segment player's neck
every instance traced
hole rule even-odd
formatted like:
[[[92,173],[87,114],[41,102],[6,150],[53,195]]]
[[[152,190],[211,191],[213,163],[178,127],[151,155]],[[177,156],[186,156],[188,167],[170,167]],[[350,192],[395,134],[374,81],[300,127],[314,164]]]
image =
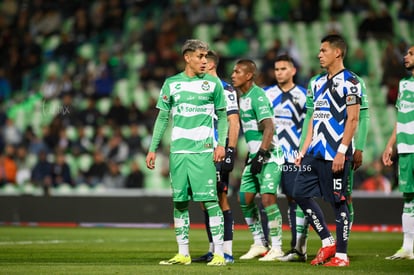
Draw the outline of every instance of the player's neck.
[[[341,71],[345,69],[345,68],[342,62],[338,62],[331,65],[330,67],[326,68],[326,69],[328,73],[328,78],[331,78]]]
[[[248,82],[242,86],[241,86],[237,89],[243,94],[245,94],[249,92],[253,85],[253,83],[252,82]]]
[[[295,85],[293,82],[288,82],[286,83],[279,83],[278,85],[280,89],[284,92],[287,92],[291,90]]]

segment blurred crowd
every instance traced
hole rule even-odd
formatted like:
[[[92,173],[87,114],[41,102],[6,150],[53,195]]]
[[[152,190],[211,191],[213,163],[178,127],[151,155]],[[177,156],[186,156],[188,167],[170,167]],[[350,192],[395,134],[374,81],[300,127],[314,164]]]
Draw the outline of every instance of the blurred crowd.
[[[298,22],[311,23],[323,18],[321,0],[295,1],[269,1],[270,16],[258,19],[255,9],[259,2],[251,0],[95,0],[91,1],[41,0],[3,0],[0,5],[0,127],[0,184],[32,182],[46,190],[64,183],[74,186],[83,183],[89,186],[103,185],[118,188],[148,188],[147,173],[138,159],[145,155],[156,114],[155,106],[159,89],[165,78],[182,70],[180,47],[187,38],[194,37],[198,24],[218,24],[220,30],[211,39],[221,57],[218,75],[228,81],[230,67],[235,59],[245,56],[259,60],[260,69],[256,84],[263,86],[275,84],[273,69],[274,58],[281,53],[288,53],[293,57],[299,69],[295,82],[306,87],[309,76],[317,71],[313,68],[309,73],[301,70],[304,60],[293,38],[285,45],[277,38],[270,47],[264,47],[257,36],[260,22]],[[373,38],[383,41],[386,46],[380,62],[383,68],[381,84],[387,87],[387,103],[391,105],[395,103],[398,80],[406,73],[401,62],[408,43],[402,39],[395,41],[392,20],[388,8],[397,1],[383,1],[376,9],[369,0],[332,0],[327,11],[329,15],[325,32],[341,32],[341,26],[335,19],[345,11],[353,12],[361,18],[358,28],[358,38],[362,41]],[[43,115],[52,117],[39,128],[29,123],[23,129],[9,111],[12,107],[23,103],[30,95],[39,95]],[[369,68],[366,52],[361,46],[348,55],[347,66],[361,76],[369,77],[376,68]],[[414,18],[414,1],[404,0],[399,2],[398,18],[412,22]],[[168,171],[163,170],[160,177],[168,178]],[[167,152],[169,143],[164,143],[162,151]],[[109,105],[105,110],[101,108],[102,101]],[[50,108],[56,101],[58,108]],[[75,130],[72,137],[68,129]]]

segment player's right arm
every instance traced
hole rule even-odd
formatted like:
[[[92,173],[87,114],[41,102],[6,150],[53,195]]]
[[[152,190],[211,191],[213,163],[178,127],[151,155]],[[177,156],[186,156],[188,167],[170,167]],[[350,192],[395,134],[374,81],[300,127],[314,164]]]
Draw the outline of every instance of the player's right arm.
[[[396,134],[397,124],[395,124],[393,131],[388,141],[382,156],[382,160],[384,165],[386,166],[390,166],[394,163],[393,162],[391,159],[393,151],[393,147],[396,141]]]
[[[151,143],[148,154],[147,153],[146,162],[147,168],[152,169],[156,168],[155,167],[156,151],[158,147],[168,125],[169,119],[169,111],[163,110],[159,110],[155,124],[152,138]]]

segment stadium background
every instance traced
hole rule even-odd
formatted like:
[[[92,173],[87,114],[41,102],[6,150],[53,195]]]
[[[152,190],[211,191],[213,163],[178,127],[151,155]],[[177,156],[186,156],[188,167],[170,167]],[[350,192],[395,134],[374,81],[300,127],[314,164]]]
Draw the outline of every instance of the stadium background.
[[[310,0],[306,1],[236,0],[212,0],[208,1],[186,0],[141,1],[135,0],[54,1],[46,0],[5,0],[0,3],[0,50],[2,63],[0,69],[1,125],[3,130],[1,137],[2,157],[14,159],[17,165],[17,173],[14,181],[2,180],[1,194],[6,207],[14,207],[19,214],[30,200],[26,195],[43,196],[45,191],[30,179],[31,171],[38,161],[39,151],[46,151],[48,160],[55,164],[58,154],[63,154],[70,169],[71,183],[55,181],[49,193],[53,197],[78,197],[138,196],[158,198],[169,195],[168,172],[168,134],[157,158],[158,165],[156,171],[147,171],[144,161],[156,112],[154,108],[163,79],[183,69],[179,53],[182,43],[188,38],[197,38],[207,41],[221,56],[219,75],[228,81],[235,60],[241,57],[253,58],[261,69],[256,82],[262,86],[274,84],[272,62],[277,53],[287,52],[294,57],[299,69],[296,82],[306,87],[308,78],[319,70],[317,56],[321,37],[330,32],[337,32],[345,37],[349,45],[346,65],[364,78],[369,96],[371,119],[363,166],[356,175],[355,189],[369,189],[370,193],[356,192],[356,197],[375,196],[396,197],[395,167],[386,170],[378,161],[395,120],[394,97],[396,81],[407,72],[401,72],[403,54],[414,39],[414,8],[411,1],[396,1]],[[105,183],[87,183],[87,171],[93,163],[96,152],[102,152],[111,173],[105,173]],[[129,153],[120,160],[107,153],[108,145],[114,136],[121,136],[129,148]],[[239,159],[232,174],[231,193],[236,194],[246,149],[242,136],[237,150]],[[122,181],[136,169],[141,171],[142,183],[127,189]],[[12,209],[2,221],[23,220]],[[363,186],[366,179],[382,182],[384,187]],[[122,106],[115,109],[122,117],[109,115],[118,97]],[[26,148],[26,154],[22,156],[8,146]],[[97,132],[103,132],[102,146],[97,145]],[[96,111],[88,113],[90,103]],[[44,198],[53,205],[53,198]],[[92,120],[84,119],[92,113]]]

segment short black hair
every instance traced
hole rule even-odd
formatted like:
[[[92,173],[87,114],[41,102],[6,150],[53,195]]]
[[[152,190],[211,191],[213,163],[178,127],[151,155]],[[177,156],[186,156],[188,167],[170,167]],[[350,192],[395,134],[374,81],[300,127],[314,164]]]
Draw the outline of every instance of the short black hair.
[[[219,63],[219,55],[214,51],[213,50],[209,50],[206,57],[208,59],[214,60],[213,61],[216,66],[217,67]]]
[[[347,45],[344,39],[341,35],[335,34],[330,34],[328,35],[327,35],[321,39],[321,43],[327,42],[332,45],[332,46],[340,49],[342,53],[342,58],[346,58],[345,57],[347,50]]]
[[[287,54],[280,54],[282,55],[278,55],[275,60],[275,62],[284,61],[286,61],[292,64],[293,65],[295,65],[295,63],[292,57]]]

